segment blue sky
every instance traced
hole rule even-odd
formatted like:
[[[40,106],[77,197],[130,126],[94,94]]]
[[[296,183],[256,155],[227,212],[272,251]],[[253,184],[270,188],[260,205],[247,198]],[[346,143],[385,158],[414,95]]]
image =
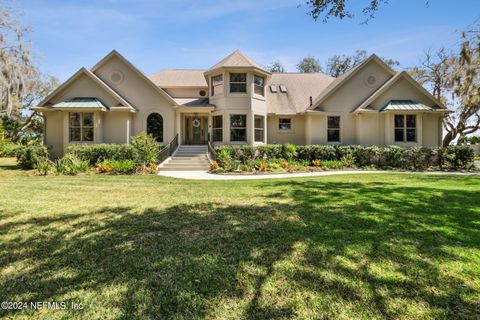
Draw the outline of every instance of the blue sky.
[[[87,0],[83,1],[63,0],[40,1],[36,0],[10,0],[10,5],[20,12],[22,21],[31,27],[30,37],[36,58],[42,72],[58,77],[62,82],[82,66],[91,67],[111,50],[116,49],[147,75],[163,69],[206,69],[234,50],[239,49],[262,65],[268,64],[274,60],[280,60],[288,71],[295,71],[295,65],[304,56],[313,55],[323,61],[333,54],[351,53],[358,49],[364,49],[371,53],[399,60],[404,68],[416,64],[426,49],[457,43],[457,31],[463,29],[480,15],[480,0],[431,0],[427,7],[424,0],[390,0],[390,4],[382,6],[376,17],[366,25],[359,24],[364,19],[359,13],[355,19],[336,20],[332,18],[328,23],[316,22],[306,14],[305,0],[147,0]],[[351,0],[358,8],[367,1]]]

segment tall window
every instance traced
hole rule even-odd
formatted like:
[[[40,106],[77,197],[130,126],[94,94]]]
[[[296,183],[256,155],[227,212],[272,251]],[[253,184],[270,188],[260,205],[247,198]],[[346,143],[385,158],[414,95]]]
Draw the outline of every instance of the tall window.
[[[94,140],[94,117],[93,113],[71,112],[69,115],[69,138],[70,142],[86,142]]]
[[[254,117],[254,141],[257,142],[264,142],[264,116],[256,115]]]
[[[246,115],[238,115],[232,114],[230,117],[230,140],[233,142],[245,142],[247,141],[246,136]]]
[[[158,143],[159,142],[163,142],[163,118],[160,114],[156,113],[151,113],[147,118],[147,133],[152,135]]]
[[[221,115],[217,115],[219,116],[213,116],[212,137],[213,142],[219,142],[223,141],[223,116]]]
[[[394,126],[395,126],[394,130],[395,142],[416,142],[416,115],[395,115],[394,122]]]
[[[292,129],[292,119],[290,118],[279,118],[279,124],[278,129],[281,131],[291,131]]]
[[[259,95],[264,96],[264,90],[265,82],[265,78],[260,76],[255,75],[254,78],[254,93]]]
[[[327,141],[330,142],[340,142],[340,117],[338,116],[328,116],[327,121],[327,126],[328,124],[327,131]]]
[[[223,76],[221,73],[220,75],[214,76],[211,79],[211,96],[214,96],[216,92],[217,95],[218,94],[222,91],[223,85]]]
[[[247,85],[246,77],[246,73],[230,73],[230,92],[233,93],[246,93]]]

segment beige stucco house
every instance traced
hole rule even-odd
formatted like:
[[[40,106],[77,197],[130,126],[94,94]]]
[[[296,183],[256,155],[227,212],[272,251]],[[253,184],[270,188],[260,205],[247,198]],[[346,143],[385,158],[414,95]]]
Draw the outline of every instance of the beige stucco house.
[[[239,51],[234,52],[207,70],[165,70],[147,77],[115,50],[90,69],[82,68],[34,108],[45,116],[45,144],[51,148],[53,156],[61,156],[70,143],[129,143],[130,137],[144,131],[151,133],[164,145],[178,135],[179,144],[206,144],[209,139],[214,144],[259,144],[268,143],[390,145],[411,146],[440,146],[442,136],[442,118],[450,111],[405,72],[396,73],[374,54],[341,77],[333,78],[321,73],[270,73]]]

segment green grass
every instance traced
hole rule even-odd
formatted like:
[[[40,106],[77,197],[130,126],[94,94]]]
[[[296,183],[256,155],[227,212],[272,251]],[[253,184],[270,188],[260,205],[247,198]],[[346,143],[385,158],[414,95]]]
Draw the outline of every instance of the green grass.
[[[0,301],[66,301],[83,304],[83,310],[0,311],[0,317],[58,319],[206,318],[239,319],[317,318],[332,319],[443,319],[462,318],[479,319],[480,309],[480,178],[472,176],[448,176],[393,174],[349,175],[312,178],[248,181],[186,181],[153,176],[34,176],[11,166],[12,160],[0,160]]]

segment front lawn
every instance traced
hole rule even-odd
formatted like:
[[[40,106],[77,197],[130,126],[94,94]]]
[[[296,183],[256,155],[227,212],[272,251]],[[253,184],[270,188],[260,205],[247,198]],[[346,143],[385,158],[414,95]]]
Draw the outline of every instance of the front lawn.
[[[295,318],[360,319],[479,318],[480,311],[480,176],[449,176],[390,174],[350,175],[313,178],[248,181],[186,181],[153,176],[33,176],[12,166],[13,161],[0,159],[0,301],[22,301],[73,302],[82,305],[82,310],[0,310],[0,316],[53,319],[173,318],[182,319],[202,318],[261,319]]]

